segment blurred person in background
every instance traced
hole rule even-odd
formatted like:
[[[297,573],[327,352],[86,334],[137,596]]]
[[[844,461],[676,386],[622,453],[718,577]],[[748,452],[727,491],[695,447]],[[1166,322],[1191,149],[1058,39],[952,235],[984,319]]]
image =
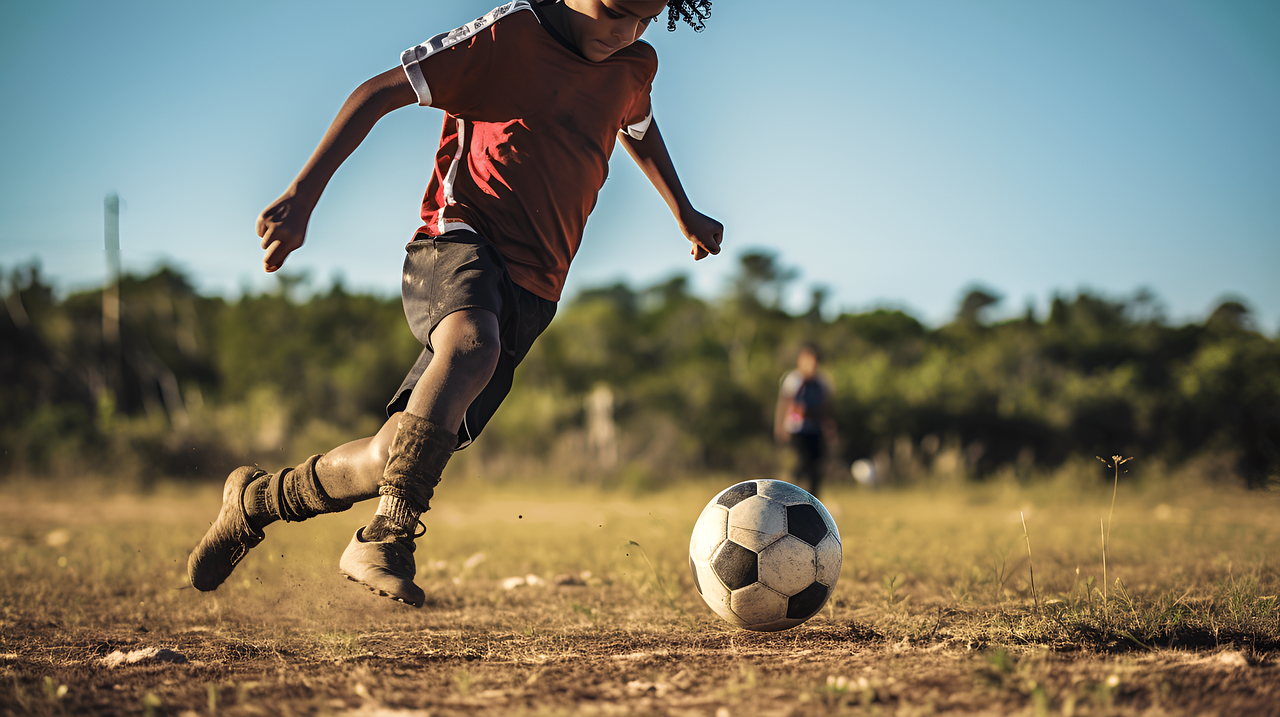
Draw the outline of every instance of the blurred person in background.
[[[807,479],[809,492],[818,498],[827,456],[837,443],[836,427],[832,415],[832,402],[833,392],[830,379],[819,370],[819,353],[815,345],[805,344],[800,349],[795,368],[783,376],[775,411],[774,429],[775,439],[781,444],[790,444],[796,455],[793,476],[798,485],[802,479]]]

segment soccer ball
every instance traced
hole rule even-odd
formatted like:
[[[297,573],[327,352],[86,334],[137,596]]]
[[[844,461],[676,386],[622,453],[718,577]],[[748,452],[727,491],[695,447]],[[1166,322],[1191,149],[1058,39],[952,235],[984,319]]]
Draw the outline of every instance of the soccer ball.
[[[838,527],[823,504],[808,492],[790,483],[775,480],[757,480],[738,483],[715,496],[697,519],[690,542],[689,563],[698,592],[715,613],[733,625],[755,631],[780,631],[800,625],[823,608],[837,581],[843,559]]]

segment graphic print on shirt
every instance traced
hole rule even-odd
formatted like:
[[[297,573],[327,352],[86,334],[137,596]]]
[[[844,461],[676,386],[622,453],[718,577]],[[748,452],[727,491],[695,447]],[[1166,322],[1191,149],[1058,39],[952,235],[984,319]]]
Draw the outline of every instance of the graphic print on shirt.
[[[510,140],[519,129],[527,132],[528,128],[522,119],[515,119],[504,123],[473,123],[468,156],[469,166],[473,180],[482,191],[496,198],[498,194],[489,184],[490,179],[495,179],[510,191],[512,187],[500,174],[497,166],[523,162],[523,155]]]

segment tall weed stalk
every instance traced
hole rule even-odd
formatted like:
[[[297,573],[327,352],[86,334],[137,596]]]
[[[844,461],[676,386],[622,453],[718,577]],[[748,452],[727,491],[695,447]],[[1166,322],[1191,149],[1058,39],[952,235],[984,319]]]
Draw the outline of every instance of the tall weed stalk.
[[[1103,583],[1103,611],[1109,618],[1108,605],[1108,584],[1106,562],[1106,551],[1111,531],[1111,527],[1118,488],[1118,479],[1120,468],[1123,464],[1133,460],[1133,458],[1120,455],[1113,455],[1110,462],[1099,456],[1094,456],[1109,468],[1114,469],[1113,494],[1107,521],[1104,529],[1100,520],[1100,529],[1102,529],[1102,564],[1104,576]]]

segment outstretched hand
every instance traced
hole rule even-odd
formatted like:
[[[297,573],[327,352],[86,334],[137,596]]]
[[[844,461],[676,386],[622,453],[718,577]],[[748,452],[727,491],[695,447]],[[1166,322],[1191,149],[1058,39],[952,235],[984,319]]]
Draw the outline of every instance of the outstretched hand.
[[[695,260],[700,260],[710,255],[719,253],[723,235],[723,225],[718,221],[695,210],[690,209],[686,216],[682,216],[680,222],[681,229],[684,234],[693,244],[690,252]]]
[[[256,223],[256,233],[262,239],[261,247],[265,252],[263,260],[264,269],[268,274],[277,271],[291,253],[303,245],[311,210],[300,200],[289,191],[266,208],[259,216]]]

